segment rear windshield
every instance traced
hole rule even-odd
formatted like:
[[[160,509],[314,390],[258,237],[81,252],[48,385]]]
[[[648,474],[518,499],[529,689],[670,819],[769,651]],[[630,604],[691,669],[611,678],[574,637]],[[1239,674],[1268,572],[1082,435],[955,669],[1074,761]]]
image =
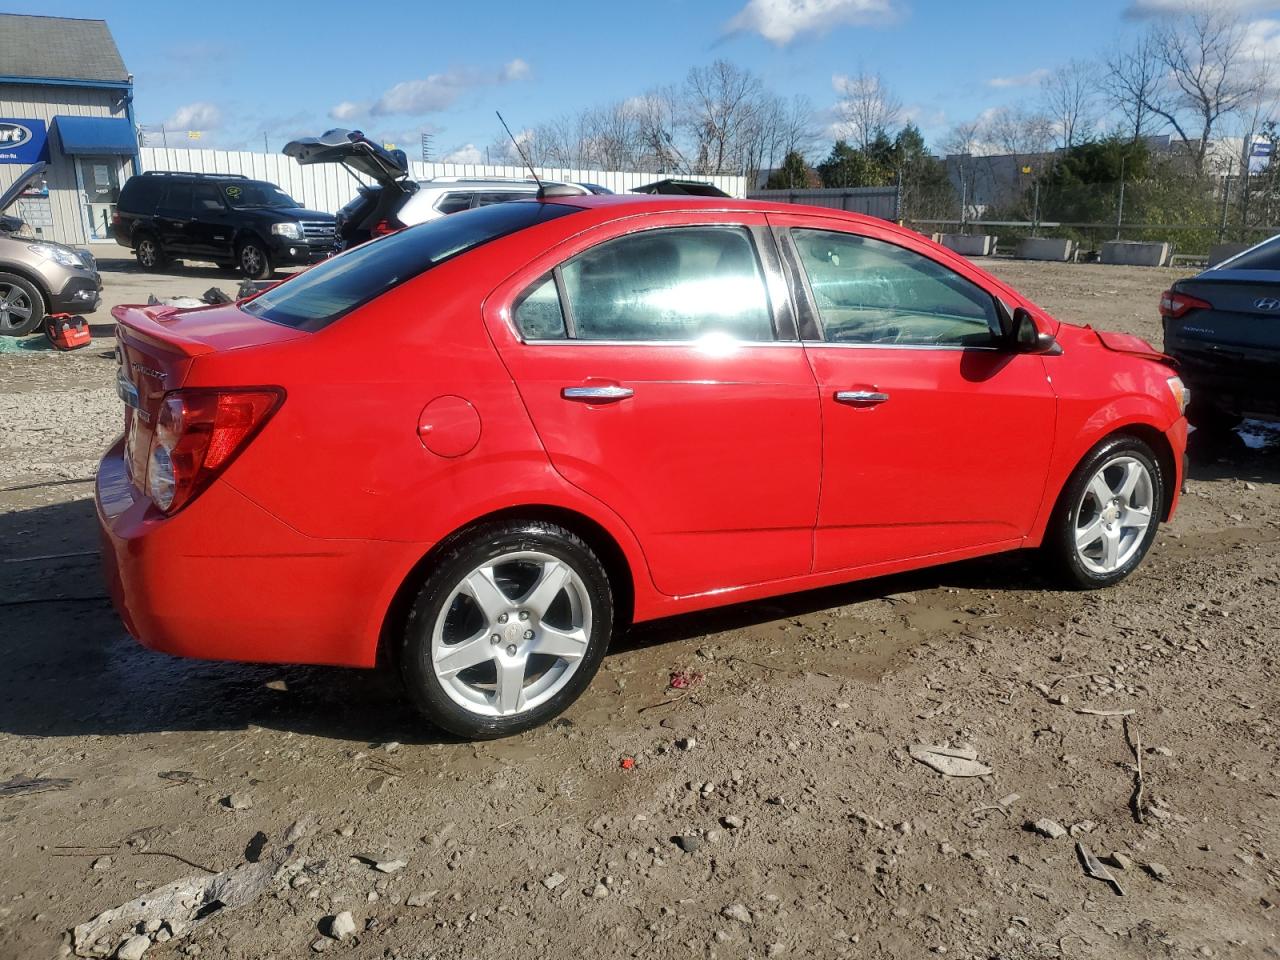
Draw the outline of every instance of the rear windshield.
[[[1280,270],[1280,236],[1277,236],[1240,255],[1225,265],[1225,269],[1236,270]]]
[[[449,259],[498,238],[573,213],[577,207],[537,202],[517,202],[492,205],[425,223],[359,246],[321,263],[302,274],[265,292],[243,306],[247,312],[266,320],[307,331],[319,330],[351,311],[404,282]]]

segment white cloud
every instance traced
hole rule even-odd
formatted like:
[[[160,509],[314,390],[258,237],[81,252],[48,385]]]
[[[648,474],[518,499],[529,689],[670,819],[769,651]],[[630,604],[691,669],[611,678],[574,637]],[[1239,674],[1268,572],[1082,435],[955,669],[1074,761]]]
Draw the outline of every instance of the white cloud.
[[[1024,74],[998,77],[994,77],[987,80],[987,86],[998,89],[1029,87],[1037,85],[1051,74],[1048,68],[1037,68]]]
[[[1245,26],[1244,49],[1249,56],[1261,62],[1274,64],[1280,62],[1280,19],[1263,19],[1253,20]]]
[[[500,75],[501,82],[512,82],[527,79],[531,72],[530,65],[524,60],[520,58],[515,58],[504,65]]]
[[[179,107],[163,124],[167,130],[209,131],[218,129],[222,124],[222,115],[218,106],[210,102],[200,101]]]
[[[942,110],[917,104],[910,104],[903,107],[900,114],[900,118],[903,124],[910,123],[925,131],[933,131],[943,128],[947,122],[947,116]]]
[[[479,164],[484,162],[484,151],[470,142],[444,155],[441,162],[464,164]]]
[[[810,33],[823,34],[838,26],[881,24],[893,20],[897,15],[895,0],[750,0],[726,25],[727,32],[755,32],[776,45],[785,46],[801,34]]]
[[[339,121],[349,121],[360,117],[366,114],[369,108],[368,104],[363,104],[350,101],[344,101],[337,104],[328,111],[329,118]]]
[[[496,72],[467,67],[455,68],[420,79],[406,81],[396,84],[383,93],[369,108],[371,114],[377,116],[398,115],[421,115],[446,109],[466,92],[483,87],[519,81],[529,77],[532,69],[525,60],[517,58],[505,64]]]

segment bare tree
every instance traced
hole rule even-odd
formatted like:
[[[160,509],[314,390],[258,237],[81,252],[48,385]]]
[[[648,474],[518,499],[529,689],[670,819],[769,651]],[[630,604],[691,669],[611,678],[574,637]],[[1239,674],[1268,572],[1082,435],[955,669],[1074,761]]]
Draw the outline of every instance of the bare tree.
[[[1088,138],[1094,125],[1096,100],[1096,66],[1086,61],[1074,60],[1055,70],[1042,81],[1042,98],[1045,111],[1056,129],[1060,145],[1067,150]]]
[[[880,133],[886,134],[900,120],[902,103],[884,84],[880,74],[861,70],[856,75],[842,78],[839,84],[840,99],[836,108],[849,140],[855,146],[865,151]]]
[[[1029,111],[1021,107],[1003,107],[991,114],[981,126],[983,138],[997,148],[1020,159],[1029,156],[1048,152],[1054,143],[1054,130],[1052,121],[1043,114]]]
[[[672,86],[652,89],[636,101],[635,106],[638,115],[640,148],[642,152],[639,165],[652,168],[658,172],[685,173],[690,172],[690,165],[678,143],[683,112],[678,89]]]
[[[1124,116],[1135,142],[1164,122],[1155,114],[1150,105],[1157,101],[1165,71],[1161,61],[1160,49],[1153,35],[1148,32],[1132,48],[1115,50],[1105,58],[1101,84],[1107,102]]]
[[[1167,80],[1146,104],[1151,112],[1162,118],[1171,126],[1190,157],[1198,174],[1203,174],[1211,137],[1222,121],[1261,95],[1266,86],[1266,74],[1252,58],[1246,44],[1246,30],[1240,19],[1223,6],[1203,6],[1168,25],[1156,27],[1152,35],[1161,65],[1167,73]]]
[[[692,68],[687,76],[684,89],[687,113],[686,125],[691,135],[696,156],[694,165],[699,173],[744,173],[752,137],[758,134],[758,117],[764,92],[762,83],[753,73],[724,60],[718,60],[709,66]]]

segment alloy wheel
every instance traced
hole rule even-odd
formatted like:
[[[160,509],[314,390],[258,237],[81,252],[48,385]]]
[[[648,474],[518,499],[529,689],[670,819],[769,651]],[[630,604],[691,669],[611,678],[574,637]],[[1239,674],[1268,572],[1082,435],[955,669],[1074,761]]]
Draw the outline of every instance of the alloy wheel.
[[[245,246],[241,253],[241,266],[248,275],[252,277],[256,277],[262,269],[263,263],[262,255],[258,248],[250,244]]]
[[[432,629],[431,662],[435,675],[449,698],[472,714],[489,717],[506,717],[530,711],[554,697],[574,675],[587,652],[592,626],[590,597],[582,577],[563,559],[538,551],[516,551],[485,561],[461,579],[454,587]]]
[[[33,306],[29,297],[25,291],[14,285],[6,284],[0,284],[0,331],[10,331],[18,328],[29,321],[32,315]]]
[[[1141,548],[1148,529],[1153,523],[1155,487],[1149,468],[1133,456],[1121,455],[1107,461],[1097,471],[1087,485],[1075,512],[1075,542],[1078,558],[1085,568],[1096,574],[1111,574],[1128,563]]]
[[[144,239],[138,244],[137,251],[137,256],[140,263],[144,268],[150,268],[155,266],[157,262],[158,251],[154,242],[148,239]]]

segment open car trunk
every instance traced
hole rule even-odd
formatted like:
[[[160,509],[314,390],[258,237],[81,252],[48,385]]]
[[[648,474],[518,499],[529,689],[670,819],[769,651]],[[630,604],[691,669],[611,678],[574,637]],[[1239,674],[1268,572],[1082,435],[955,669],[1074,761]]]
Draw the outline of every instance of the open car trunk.
[[[334,128],[318,137],[302,138],[289,142],[281,152],[301,164],[338,163],[355,173],[369,178],[382,187],[394,186],[406,193],[416,192],[417,186],[409,175],[408,162],[403,151],[390,151],[369,140],[360,132]]]

